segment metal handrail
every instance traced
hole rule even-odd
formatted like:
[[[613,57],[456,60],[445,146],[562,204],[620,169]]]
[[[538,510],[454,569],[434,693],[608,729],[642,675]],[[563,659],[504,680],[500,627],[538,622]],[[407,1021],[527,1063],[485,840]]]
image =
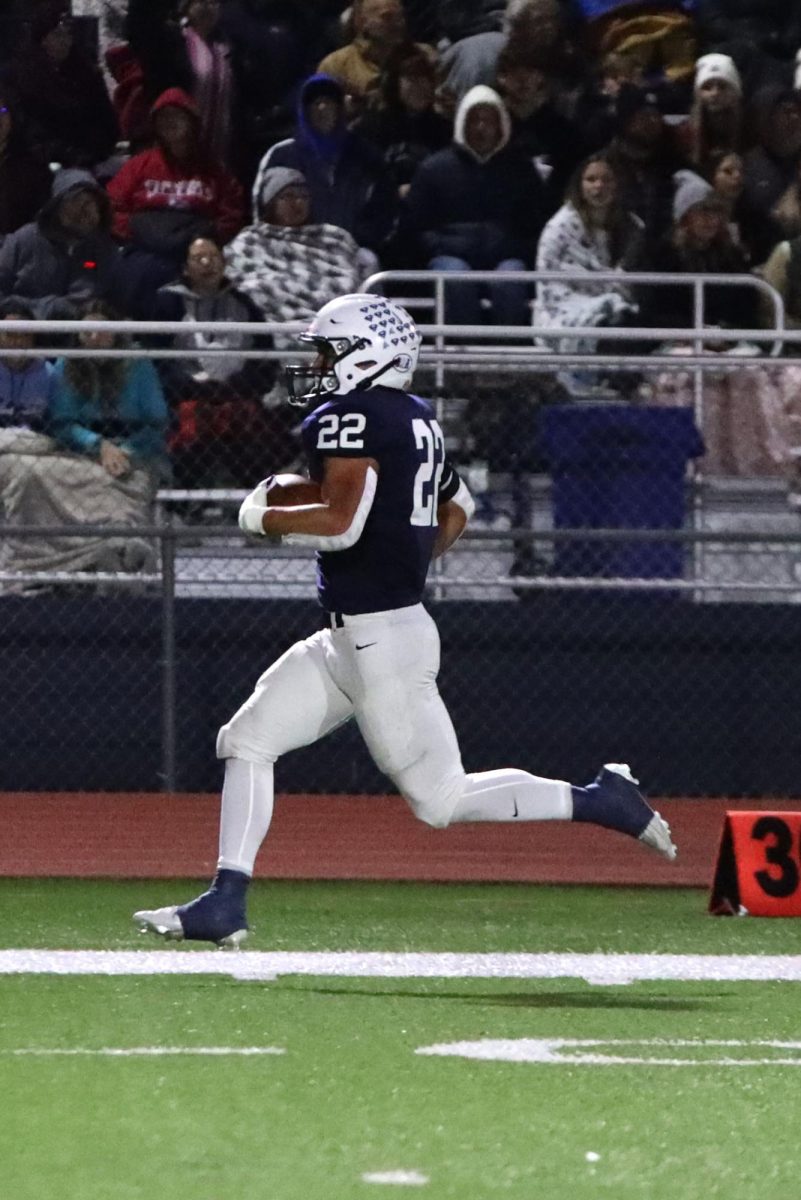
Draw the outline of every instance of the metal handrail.
[[[387,283],[430,282],[434,284],[434,299],[411,297],[404,302],[413,307],[434,307],[436,325],[444,326],[444,284],[448,281],[483,283],[511,282],[540,284],[548,282],[637,284],[661,287],[680,285],[692,286],[694,294],[695,325],[689,332],[702,331],[707,286],[750,286],[770,299],[773,305],[774,323],[771,332],[777,333],[785,330],[785,301],[777,289],[760,276],[744,273],[709,274],[694,272],[640,272],[609,269],[600,271],[570,270],[495,271],[487,270],[445,272],[424,270],[404,271],[381,271],[369,276],[362,285],[365,291],[375,291]],[[551,327],[536,327],[537,335],[557,332]],[[559,330],[560,337],[576,333],[575,329]],[[600,326],[592,329],[597,338]]]

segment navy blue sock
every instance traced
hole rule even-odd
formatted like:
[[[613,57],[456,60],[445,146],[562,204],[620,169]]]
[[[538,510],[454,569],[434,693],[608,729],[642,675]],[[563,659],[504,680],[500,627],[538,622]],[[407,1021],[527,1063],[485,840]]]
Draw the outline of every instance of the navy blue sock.
[[[573,803],[573,821],[597,823],[597,802],[596,797],[590,789],[571,785],[571,792]]]
[[[230,899],[243,899],[251,880],[250,876],[243,872],[222,868],[217,871],[210,889]]]

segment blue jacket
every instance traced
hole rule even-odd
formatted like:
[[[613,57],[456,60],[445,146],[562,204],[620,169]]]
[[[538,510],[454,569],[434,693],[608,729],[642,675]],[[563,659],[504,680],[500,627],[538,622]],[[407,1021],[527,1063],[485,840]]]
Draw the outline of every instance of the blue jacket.
[[[130,360],[122,388],[110,410],[104,410],[99,400],[79,395],[64,376],[66,360],[61,359],[55,364],[50,409],[51,434],[66,448],[96,458],[102,439],[111,440],[129,453],[134,463],[143,464],[166,456],[165,434],[168,421],[168,413],[159,378],[152,363],[144,359]]]
[[[277,143],[267,151],[260,164],[253,190],[254,203],[258,203],[264,171],[272,167],[282,166],[296,169],[304,175],[311,195],[311,222],[331,224],[347,230],[359,245],[377,250],[392,231],[396,214],[395,194],[388,171],[377,148],[345,127],[344,118],[338,128],[328,137],[316,134],[305,119],[305,99],[310,89],[323,81],[333,89],[343,90],[336,81],[325,75],[314,75],[304,83],[298,104],[297,136]]]
[[[31,359],[23,371],[12,370],[5,361],[0,360],[0,427],[10,427],[39,429],[45,425],[53,367],[45,361]]]

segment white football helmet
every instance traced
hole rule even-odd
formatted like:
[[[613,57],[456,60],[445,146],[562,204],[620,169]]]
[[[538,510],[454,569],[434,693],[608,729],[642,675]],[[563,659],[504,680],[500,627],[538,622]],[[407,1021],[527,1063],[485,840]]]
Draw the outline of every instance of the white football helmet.
[[[292,365],[285,368],[290,403],[300,405],[323,398],[328,393],[346,393],[356,390],[364,390],[378,384],[396,388],[407,388],[415,369],[422,339],[410,315],[399,305],[381,295],[356,293],[341,296],[329,302],[319,310],[307,331],[299,335],[299,340],[315,347],[323,360],[319,366]]]

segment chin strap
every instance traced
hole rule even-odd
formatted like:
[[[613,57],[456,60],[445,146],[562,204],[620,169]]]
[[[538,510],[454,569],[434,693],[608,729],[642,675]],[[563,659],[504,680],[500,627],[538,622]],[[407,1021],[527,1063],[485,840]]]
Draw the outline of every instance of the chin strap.
[[[354,390],[359,391],[367,389],[388,371],[394,368],[397,360],[393,359],[375,372],[369,377],[361,381]]]

